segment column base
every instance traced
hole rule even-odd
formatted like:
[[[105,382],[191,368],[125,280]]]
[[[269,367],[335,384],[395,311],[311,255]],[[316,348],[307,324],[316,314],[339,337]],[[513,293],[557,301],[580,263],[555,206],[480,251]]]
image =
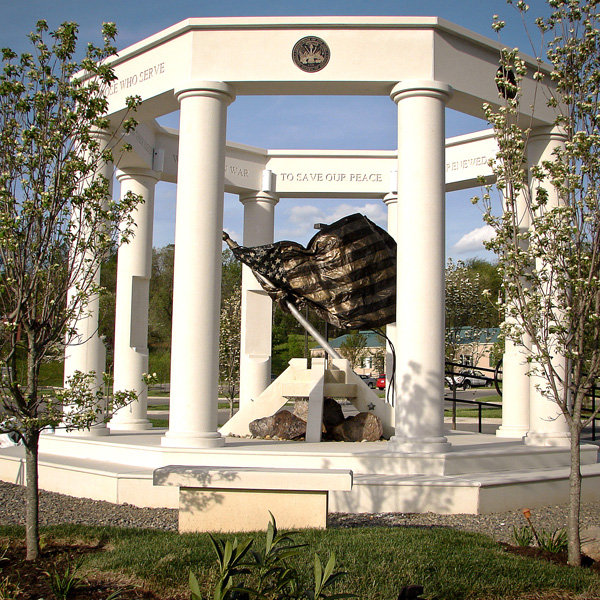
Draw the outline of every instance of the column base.
[[[58,428],[54,430],[54,434],[69,437],[76,437],[91,438],[102,437],[110,435],[109,429],[104,425],[100,426],[93,426],[88,430],[77,430],[67,431],[64,429]]]
[[[570,436],[569,434],[565,432],[549,434],[530,432],[528,432],[523,438],[524,445],[542,447],[560,447],[569,448],[571,443]]]
[[[388,451],[402,453],[446,453],[452,451],[452,444],[448,442],[445,437],[419,438],[413,438],[394,436],[389,441],[387,445]]]
[[[529,429],[521,426],[500,426],[496,433],[496,437],[507,438],[515,438],[520,439],[527,435]]]
[[[225,438],[217,432],[212,433],[182,434],[167,432],[161,439],[161,446],[167,447],[186,448],[206,448],[221,447],[225,445]]]
[[[108,424],[108,428],[112,431],[141,431],[148,430],[153,428],[153,424],[146,419],[141,419],[139,420],[118,422],[110,421]]]

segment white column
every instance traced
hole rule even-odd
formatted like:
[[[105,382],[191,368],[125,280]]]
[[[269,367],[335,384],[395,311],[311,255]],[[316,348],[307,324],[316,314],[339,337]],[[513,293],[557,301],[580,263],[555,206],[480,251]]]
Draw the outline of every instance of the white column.
[[[249,267],[243,264],[242,272],[241,335],[239,408],[241,408],[258,397],[270,385],[271,375],[272,331],[272,300],[261,287]],[[272,243],[274,239],[274,208],[279,200],[268,192],[259,192],[239,197],[244,207],[244,223],[243,242],[244,246],[258,246]]]
[[[451,446],[444,436],[444,417],[445,235],[445,104],[453,91],[447,84],[434,81],[408,81],[395,85],[390,97],[398,104],[398,208],[397,317],[395,435],[389,442],[390,450],[402,452],[442,452],[450,450]]]
[[[557,404],[542,395],[537,386],[545,386],[545,380],[533,374],[530,378],[530,429],[523,441],[528,445],[541,446],[570,446],[568,425]],[[558,130],[551,128],[541,128],[533,131],[528,144],[528,162],[530,166],[539,165],[544,161],[552,161],[556,159],[552,156],[553,149],[565,144],[565,135]],[[561,379],[565,380],[567,365],[564,357],[556,353],[553,359],[553,365],[557,372],[561,373]],[[554,187],[548,181],[545,185],[548,192],[548,207],[556,206],[561,202]],[[539,270],[546,268],[542,261],[538,261],[535,267]],[[542,293],[551,293],[550,289]]]
[[[393,404],[396,398],[388,396],[388,389],[390,386],[392,372],[395,367],[391,344],[396,349],[396,322],[386,325],[386,334],[389,341],[386,341],[385,372],[386,372],[386,401],[388,397]],[[398,195],[396,190],[387,194],[383,200],[387,207],[387,232],[397,241],[398,216],[397,218],[398,208]],[[397,172],[393,171],[390,175],[394,176],[395,180],[393,188],[397,188]]]
[[[529,350],[520,345],[516,345],[513,341],[506,339],[502,365],[502,424],[496,432],[497,437],[510,438],[522,438],[529,429],[530,407],[530,382],[528,374],[530,367],[527,361]],[[523,334],[523,341],[529,347],[530,339],[528,334]]]
[[[95,372],[95,380],[93,384],[95,389],[102,389],[104,385],[103,377],[106,367],[106,349],[103,342],[98,333],[99,315],[99,296],[95,294],[90,296],[82,313],[75,325],[76,332],[65,349],[64,374],[64,386],[68,387],[68,379],[77,371],[84,373]],[[92,425],[89,431],[75,430],[66,434],[76,436],[101,436],[108,435],[109,431],[104,420],[106,416],[106,408],[104,404],[98,406],[99,412],[94,425]],[[112,187],[114,168],[113,163],[106,163],[97,171],[98,175],[105,177],[109,183],[109,196],[112,196]],[[109,133],[100,131],[95,134],[105,147],[110,143],[111,137]],[[97,268],[94,277],[94,285],[100,285],[100,265],[90,265],[90,268]],[[77,259],[83,261],[88,260],[85,256],[81,256]],[[69,291],[69,297],[76,292],[74,288]],[[67,433],[60,429],[56,431],[60,434]],[[69,412],[68,405],[64,411]]]
[[[129,243],[122,244],[118,251],[115,326],[114,373],[114,391],[132,390],[137,392],[138,400],[115,412],[109,424],[110,430],[144,430],[153,427],[147,418],[147,388],[142,379],[142,375],[148,372],[148,328],[149,286],[151,274],[154,204],[154,192],[159,173],[146,169],[129,168],[117,172],[117,178],[121,185],[121,197],[131,192],[144,198],[132,214],[135,224],[133,237]]]
[[[522,438],[529,431],[530,405],[530,382],[528,374],[530,367],[528,360],[530,354],[531,340],[530,335],[524,332],[521,338],[521,343],[517,344],[509,339],[505,339],[505,349],[502,366],[502,424],[497,431],[496,436],[504,438]],[[530,226],[529,206],[526,198],[522,192],[516,199],[514,208],[517,213],[520,233],[526,233]],[[507,316],[507,322],[514,321],[513,317]],[[527,241],[521,240],[524,250]],[[525,277],[522,281],[525,285]]]
[[[226,119],[228,106],[235,98],[232,88],[223,82],[190,81],[176,89],[175,94],[180,104],[180,121],[175,246],[170,408],[169,430],[161,440],[162,445],[181,447],[211,447],[224,445],[224,438],[217,432],[218,390],[218,355],[220,304],[221,258],[223,217]]]

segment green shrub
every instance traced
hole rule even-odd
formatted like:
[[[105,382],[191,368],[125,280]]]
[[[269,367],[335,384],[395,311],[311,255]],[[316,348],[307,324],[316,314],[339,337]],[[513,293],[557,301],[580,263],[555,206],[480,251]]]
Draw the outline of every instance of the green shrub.
[[[534,535],[532,529],[528,526],[523,526],[518,528],[515,526],[513,526],[512,535],[512,539],[515,544],[520,547],[528,547],[532,545],[534,539]]]
[[[81,584],[83,577],[79,574],[83,561],[83,557],[73,564],[68,561],[63,571],[59,571],[58,567],[55,566],[51,571],[45,573],[50,579],[50,584],[53,594],[60,600],[66,600],[76,589]]]
[[[297,599],[316,600],[321,599],[332,600],[340,598],[352,598],[357,596],[347,593],[327,593],[345,573],[335,571],[335,554],[331,554],[324,569],[317,554],[314,557],[314,584],[312,588],[306,588],[302,585],[299,572],[288,563],[289,559],[298,557],[304,544],[293,544],[292,533],[278,533],[275,519],[271,513],[271,520],[267,529],[264,549],[256,551],[251,549],[254,539],[247,539],[240,543],[236,537],[233,541],[219,540],[209,536],[217,558],[219,574],[212,596],[213,600],[248,600],[252,599],[269,600]],[[203,600],[199,584],[195,575],[190,570],[189,579],[192,600]]]
[[[568,547],[568,538],[566,529],[563,528],[555,530],[551,533],[545,530],[541,531],[538,536],[539,547],[548,552],[557,553],[567,551]]]

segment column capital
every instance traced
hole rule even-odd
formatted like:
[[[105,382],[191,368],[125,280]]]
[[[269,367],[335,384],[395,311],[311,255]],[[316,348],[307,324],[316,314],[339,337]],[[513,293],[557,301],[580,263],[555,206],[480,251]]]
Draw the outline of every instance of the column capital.
[[[384,204],[388,206],[395,204],[397,204],[398,200],[398,194],[393,192],[386,194],[383,199]]]
[[[390,93],[391,99],[396,103],[403,99],[411,97],[430,97],[437,98],[446,102],[449,100],[453,93],[451,86],[443,82],[423,80],[410,80],[400,82],[393,87]]]
[[[147,177],[159,181],[161,177],[161,173],[150,169],[139,167],[124,167],[116,170],[116,179],[120,182],[125,180],[134,179],[134,180],[143,177]]]
[[[236,97],[233,87],[226,83],[217,81],[191,80],[182,83],[174,87],[174,94],[179,103],[184,98],[197,96],[210,97],[223,101],[228,105],[234,101]]]
[[[108,129],[104,129],[99,127],[93,126],[90,130],[91,136],[96,138],[103,139],[107,142],[111,140],[112,138],[116,137],[114,132]]]
[[[551,141],[555,141],[559,143],[564,143],[568,140],[566,131],[561,127],[549,125],[535,128],[533,128],[529,137],[529,141],[539,141],[543,139],[549,142]]]
[[[264,191],[260,191],[252,192],[248,191],[239,195],[239,199],[242,204],[245,205],[248,203],[261,201],[272,204],[274,206],[279,202],[279,198],[271,193]]]

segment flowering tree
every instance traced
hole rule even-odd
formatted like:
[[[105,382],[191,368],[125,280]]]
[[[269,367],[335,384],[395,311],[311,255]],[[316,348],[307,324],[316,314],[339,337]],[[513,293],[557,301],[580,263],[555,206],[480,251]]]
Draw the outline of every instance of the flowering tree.
[[[103,24],[103,47],[88,45],[83,60],[74,60],[78,29],[76,23],[65,23],[52,33],[43,19],[30,36],[33,51],[19,56],[9,49],[2,49],[3,70],[0,74],[0,273],[0,361],[2,365],[0,430],[14,432],[24,444],[26,455],[27,510],[27,559],[35,559],[39,555],[37,458],[40,433],[47,428],[88,429],[97,419],[104,396],[101,389],[93,389],[94,373],[74,373],[67,391],[42,390],[39,378],[42,364],[63,353],[65,344],[76,341],[75,323],[86,314],[90,299],[100,292],[97,275],[100,263],[119,242],[126,241],[132,233],[130,214],[140,199],[132,194],[116,202],[109,199],[110,182],[99,171],[113,162],[119,133],[110,133],[105,90],[116,77],[105,59],[116,52],[113,43],[116,33],[115,24]],[[128,392],[106,402],[106,409],[118,408],[135,398]],[[119,129],[129,131],[136,125],[131,117],[120,124]],[[137,99],[128,100],[130,110],[136,107]]]
[[[570,496],[568,522],[569,564],[580,564],[579,513],[581,493],[581,479],[579,446],[582,430],[594,416],[583,412],[586,398],[600,372],[600,103],[600,35],[596,0],[547,0],[553,12],[550,17],[535,20],[544,39],[550,38],[543,46],[551,68],[549,72],[539,60],[534,78],[542,84],[549,78],[553,85],[540,87],[538,94],[546,93],[548,105],[556,110],[553,134],[555,147],[528,169],[527,158],[536,153],[534,148],[536,131],[519,120],[522,81],[527,68],[516,50],[503,50],[497,81],[503,103],[499,111],[485,105],[487,119],[494,127],[500,152],[493,164],[504,205],[502,215],[493,215],[489,188],[483,196],[486,222],[494,228],[496,235],[489,245],[497,254],[505,288],[506,321],[503,325],[504,334],[515,343],[526,346],[531,374],[535,379],[538,393],[555,403],[568,425],[571,445]],[[523,17],[529,8],[520,0],[516,5]],[[496,17],[493,27],[499,32],[505,24]]]
[[[445,352],[446,360],[450,362],[458,362],[461,354],[468,354],[471,358],[472,365],[476,365],[488,350],[486,343],[490,341],[486,336],[487,328],[480,325],[486,321],[484,317],[489,311],[489,301],[480,283],[480,276],[478,272],[468,269],[464,262],[460,261],[455,262],[450,258],[447,263],[445,274]]]
[[[222,305],[220,323],[219,359],[220,369],[220,379],[226,389],[226,394],[229,401],[229,417],[233,417],[233,403],[239,386],[241,339],[241,291],[239,287],[223,300]]]

